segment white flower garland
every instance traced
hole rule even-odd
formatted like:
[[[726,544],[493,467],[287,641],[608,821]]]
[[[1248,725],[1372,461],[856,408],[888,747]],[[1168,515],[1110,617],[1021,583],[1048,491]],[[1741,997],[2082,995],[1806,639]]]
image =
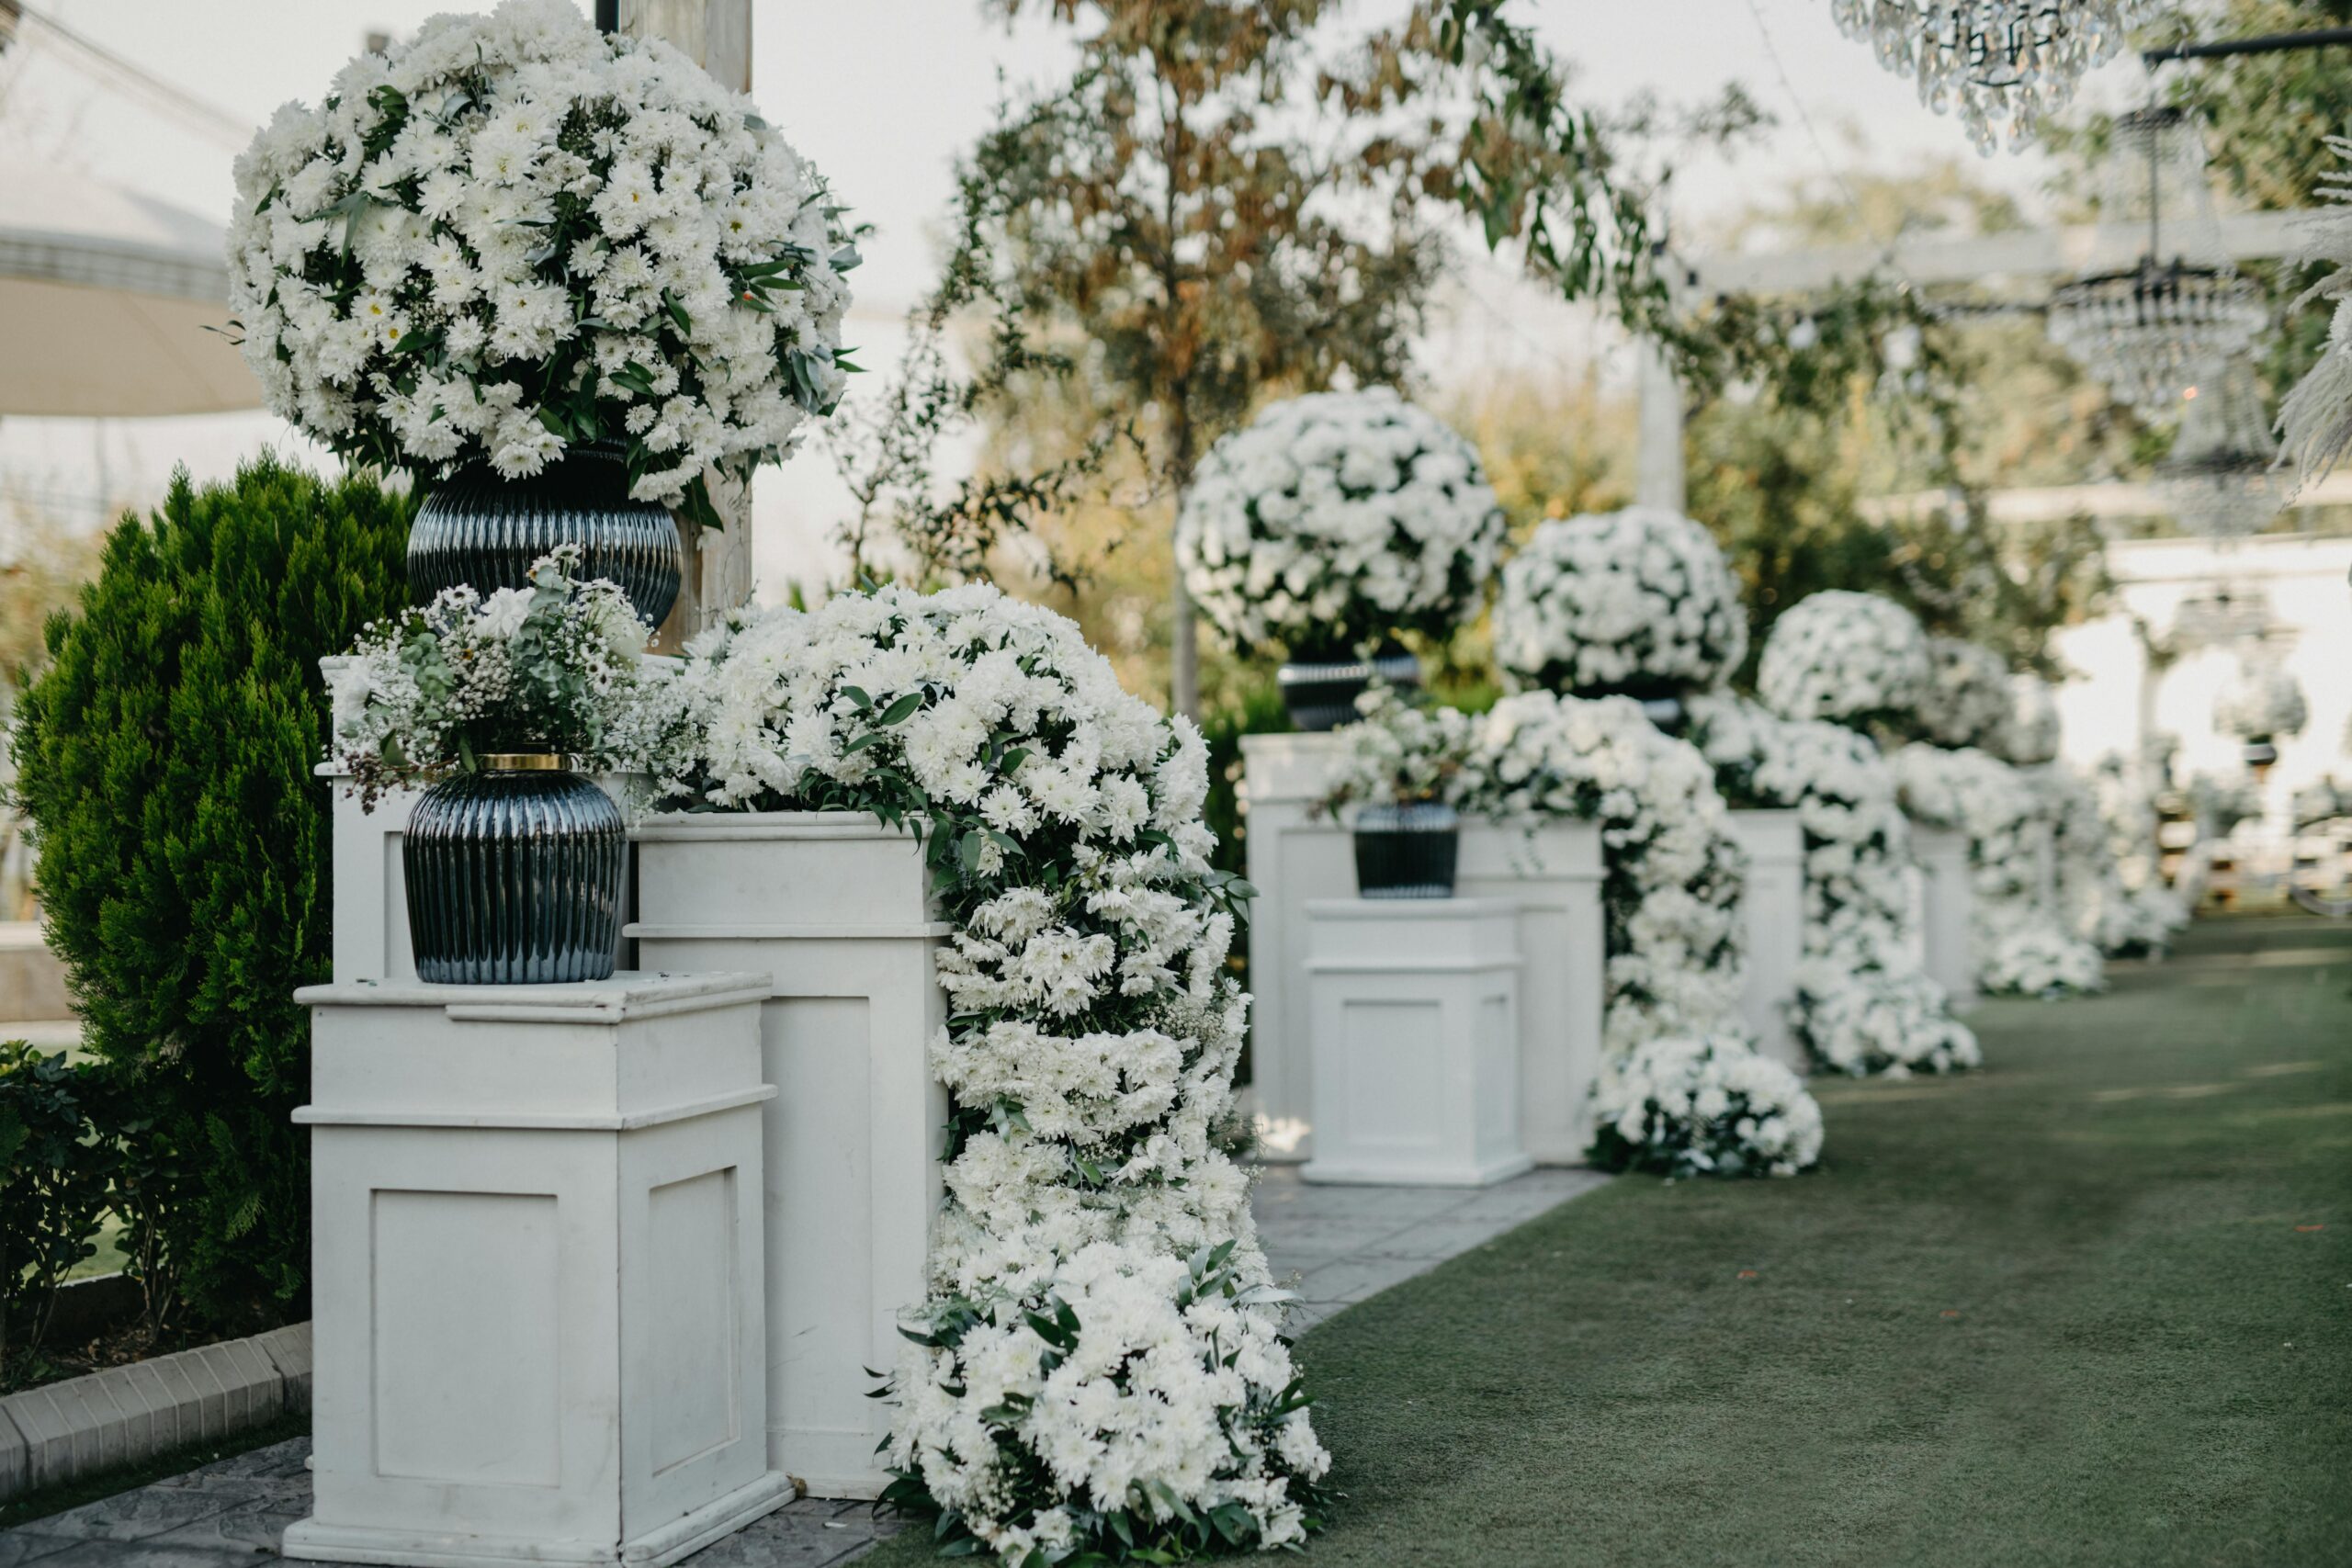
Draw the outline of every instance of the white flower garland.
[[[2069,931],[2056,908],[2049,817],[2041,795],[2013,767],[1977,750],[1945,750],[1915,743],[1892,755],[1905,807],[1914,818],[1965,832],[1970,839],[1974,897],[1973,936],[1979,987],[1988,993],[2041,996],[2087,993],[2104,988],[2104,973],[2099,949]]]
[[[1668,1176],[1792,1176],[1817,1162],[1823,1143],[1823,1118],[1817,1103],[1789,1067],[1758,1055],[1737,1034],[1680,1035],[1649,1041],[1609,1066],[1597,1094],[1597,1162],[1608,1166],[1657,1171]]]
[[[1662,507],[1636,506],[1618,513],[1545,522],[1505,566],[1492,624],[1495,657],[1505,673],[1524,686],[1590,695],[1614,693],[1642,697],[1710,687],[1745,658],[1748,633],[1736,582],[1715,541],[1702,525]]]
[[[2234,679],[2216,695],[2211,718],[2217,732],[2249,740],[2282,740],[2299,735],[2308,723],[2309,710],[2304,693],[2293,675],[2279,665],[2265,660],[2243,661]]]
[[[1219,439],[1201,464],[1179,519],[1176,547],[1184,581],[1202,613],[1228,638],[1243,648],[1279,643],[1295,651],[1335,651],[1405,630],[1446,633],[1475,608],[1495,570],[1505,536],[1505,519],[1473,448],[1433,415],[1383,389],[1304,395],[1269,407],[1249,426]]]
[[[1877,595],[1828,590],[1810,595],[1780,615],[1768,633],[1758,669],[1758,694],[1765,706],[1783,718],[1824,720],[1855,726],[1885,723],[1900,728],[1910,723],[1929,685],[1931,671],[1927,638],[1916,617],[1902,606]]]
[[[786,453],[842,389],[839,336],[854,254],[821,180],[753,111],[668,43],[605,36],[565,0],[506,0],[491,16],[435,16],[408,42],[351,62],[319,110],[287,104],[236,163],[237,203],[230,235],[231,307],[268,408],[347,456],[437,472],[479,460],[508,479],[537,474],[574,442],[627,443],[634,496],[677,505],[714,463],[741,477]]]
[[[1782,721],[1753,704],[1724,692],[1690,699],[1690,738],[1715,769],[1718,788],[1734,803],[1797,810],[1804,837],[1804,943],[1791,1021],[1814,1057],[1826,1067],[1849,1074],[1944,1072],[1979,1066],[1982,1055],[1973,1032],[1951,1017],[1946,992],[1921,970],[1910,938],[1909,832],[1892,769],[1869,739],[1833,724]]]
[[[1235,917],[1201,817],[1208,773],[1199,732],[1130,696],[1069,620],[979,584],[929,596],[895,588],[739,620],[696,640],[676,682],[662,789],[681,807],[871,809],[923,822],[953,941],[938,964],[955,1020],[933,1053],[952,1105],[945,1204],[932,1236],[932,1291],[892,1383],[900,1410],[889,1451],[903,1478],[889,1500],[942,1511],[950,1546],[967,1533],[1010,1562],[1136,1547],[1187,1556],[1215,1542],[1271,1548],[1298,1541],[1328,1457],[1315,1438],[1280,1330],[1283,1310],[1248,1210],[1248,1178],[1212,1143],[1212,1128],[1229,1113],[1247,1001],[1223,970]]]
[[[1929,686],[1918,704],[1918,733],[1932,744],[1947,749],[1995,745],[2013,714],[2013,698],[2008,671],[1999,656],[1984,647],[1958,638],[1932,636],[1928,640],[1930,666]]]

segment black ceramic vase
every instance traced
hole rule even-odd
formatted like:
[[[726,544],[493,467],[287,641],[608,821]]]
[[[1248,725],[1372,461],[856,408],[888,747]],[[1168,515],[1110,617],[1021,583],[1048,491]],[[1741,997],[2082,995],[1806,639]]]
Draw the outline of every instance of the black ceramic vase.
[[[435,486],[416,514],[408,541],[406,562],[412,593],[420,604],[446,588],[469,583],[485,596],[501,588],[528,586],[531,563],[561,544],[582,547],[581,579],[607,579],[618,584],[641,617],[659,627],[677,598],[682,570],[678,528],[665,506],[628,498],[626,464],[619,447],[571,447],[561,461],[529,479],[505,480],[477,468]]]
[[[1357,720],[1355,699],[1369,688],[1375,677],[1389,687],[1407,696],[1420,687],[1420,666],[1412,655],[1393,647],[1367,660],[1345,653],[1331,657],[1294,659],[1283,663],[1277,671],[1278,686],[1295,729],[1309,732],[1327,731]]]
[[[572,982],[607,979],[616,966],[623,892],[626,830],[622,811],[603,790],[548,756],[486,757],[484,770],[444,781],[428,789],[415,807],[401,850],[413,951],[418,978],[426,982],[488,985]]]
[[[1367,806],[1358,814],[1351,833],[1359,895],[1365,899],[1443,898],[1453,897],[1459,852],[1459,817],[1453,807],[1437,802]]]

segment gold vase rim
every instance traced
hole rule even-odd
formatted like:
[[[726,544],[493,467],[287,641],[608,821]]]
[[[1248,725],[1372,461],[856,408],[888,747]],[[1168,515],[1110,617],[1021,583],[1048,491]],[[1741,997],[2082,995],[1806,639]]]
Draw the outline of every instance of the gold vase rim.
[[[481,769],[490,772],[526,772],[566,771],[570,761],[562,754],[551,752],[500,752],[481,754],[479,760]]]

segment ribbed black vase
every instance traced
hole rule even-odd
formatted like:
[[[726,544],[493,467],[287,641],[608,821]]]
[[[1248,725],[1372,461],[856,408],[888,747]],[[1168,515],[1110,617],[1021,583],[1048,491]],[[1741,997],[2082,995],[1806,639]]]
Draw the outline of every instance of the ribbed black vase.
[[[1359,892],[1363,899],[1445,898],[1454,896],[1459,852],[1459,818],[1453,807],[1431,802],[1368,806],[1358,814],[1351,834]]]
[[[1295,659],[1283,664],[1277,671],[1278,687],[1294,727],[1303,732],[1327,731],[1357,720],[1356,700],[1376,678],[1403,695],[1420,687],[1420,668],[1412,654],[1392,648],[1367,660],[1347,653],[1333,657]]]
[[[623,813],[601,788],[548,758],[493,758],[485,771],[435,784],[417,803],[402,847],[413,952],[418,977],[426,982],[497,985],[602,980],[614,971],[619,932],[626,835]]]
[[[663,505],[629,499],[624,454],[617,447],[573,447],[559,464],[530,479],[510,480],[473,468],[435,487],[414,518],[407,547],[407,570],[413,595],[422,604],[444,589],[468,583],[485,595],[502,587],[527,587],[532,563],[562,543],[582,547],[582,579],[605,578],[618,584],[641,616],[658,627],[676,600],[681,580],[681,554],[676,525]]]

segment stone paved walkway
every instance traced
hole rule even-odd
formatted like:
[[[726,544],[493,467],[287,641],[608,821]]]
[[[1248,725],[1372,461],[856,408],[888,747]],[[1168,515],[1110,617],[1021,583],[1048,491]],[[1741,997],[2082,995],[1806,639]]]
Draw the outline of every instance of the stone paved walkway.
[[[1470,1249],[1609,1179],[1586,1169],[1544,1169],[1483,1190],[1311,1186],[1299,1179],[1295,1166],[1268,1168],[1254,1196],[1261,1233],[1277,1276],[1301,1293],[1292,1329],[1299,1333],[1350,1305]],[[281,1531],[311,1510],[306,1437],[262,1449],[0,1534],[0,1568],[226,1568],[277,1555]],[[896,1526],[875,1518],[869,1504],[802,1499],[688,1560],[694,1568],[826,1568],[853,1560]]]

